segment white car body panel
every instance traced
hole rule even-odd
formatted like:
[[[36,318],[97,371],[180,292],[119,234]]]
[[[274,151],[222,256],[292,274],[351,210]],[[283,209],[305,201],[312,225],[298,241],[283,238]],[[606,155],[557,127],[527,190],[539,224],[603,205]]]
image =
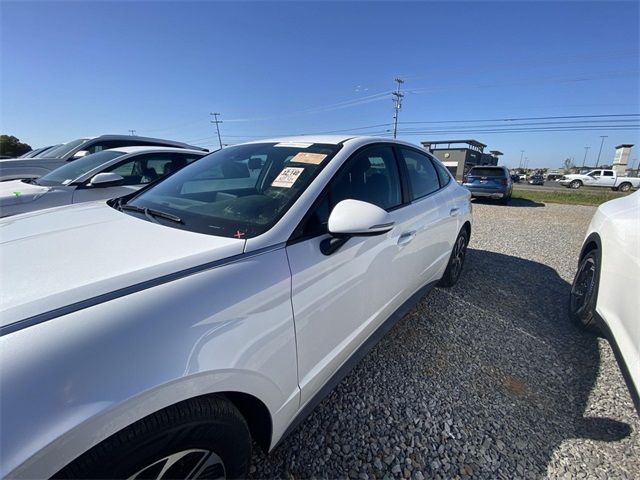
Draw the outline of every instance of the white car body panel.
[[[610,330],[623,358],[636,390],[640,392],[640,219],[640,192],[604,203],[597,210],[588,229],[587,238],[596,233],[601,240],[601,269],[596,310]]]
[[[0,299],[2,306],[2,323],[17,318],[27,318],[109,292],[187,268],[241,254],[244,246],[244,240],[210,236],[166,227],[126,215],[100,202],[86,204],[1,219],[2,268],[0,272],[0,284],[12,288],[2,288]],[[29,251],[28,260],[23,256]]]
[[[118,211],[99,201],[10,217],[0,221],[1,317],[5,330],[0,338],[0,416],[4,419],[0,436],[0,477],[48,478],[91,447],[143,417],[182,400],[216,392],[242,392],[261,400],[270,414],[272,426],[271,449],[319,389],[399,306],[420,288],[441,278],[458,231],[471,220],[470,193],[451,179],[447,186],[432,194],[388,213],[396,223],[393,230],[379,236],[352,238],[333,255],[322,258],[317,246],[323,237],[286,244],[306,212],[343,162],[362,145],[389,140],[370,138],[305,137],[297,142],[345,144],[273,228],[249,240],[218,237],[162,226]]]

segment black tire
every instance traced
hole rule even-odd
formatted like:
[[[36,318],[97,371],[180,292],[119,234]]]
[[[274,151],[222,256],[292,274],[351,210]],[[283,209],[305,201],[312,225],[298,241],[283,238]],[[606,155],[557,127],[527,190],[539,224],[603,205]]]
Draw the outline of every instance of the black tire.
[[[511,197],[511,193],[510,193],[506,196],[505,196],[501,199],[500,199],[499,203],[503,205],[508,205],[508,204],[510,201]]]
[[[596,306],[598,291],[600,271],[600,257],[598,249],[592,249],[584,256],[580,262],[571,288],[569,306],[569,315],[572,321],[579,326],[584,329],[596,332],[598,331],[596,319]]]
[[[463,228],[456,239],[450,258],[443,276],[440,280],[437,285],[446,288],[454,286],[457,282],[464,265],[464,261],[466,257],[466,251],[469,238],[467,231]]]
[[[115,479],[128,478],[157,478],[161,469],[169,463],[173,464],[161,478],[184,478],[195,469],[197,473],[191,478],[246,478],[251,458],[251,440],[249,430],[245,420],[235,406],[221,397],[200,397],[174,405],[142,419],[107,439],[85,453],[58,473],[53,478]]]
[[[629,182],[625,182],[620,185],[619,185],[618,189],[623,192],[626,192],[630,191],[631,187],[631,185]]]
[[[569,185],[571,189],[578,189],[582,186],[582,182],[579,180],[573,180]]]

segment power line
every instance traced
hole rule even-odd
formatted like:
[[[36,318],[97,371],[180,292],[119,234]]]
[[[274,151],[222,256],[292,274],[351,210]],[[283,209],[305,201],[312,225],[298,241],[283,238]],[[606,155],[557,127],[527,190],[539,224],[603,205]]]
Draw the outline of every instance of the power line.
[[[505,122],[516,121],[539,120],[567,119],[586,118],[622,117],[640,117],[640,113],[633,113],[631,114],[608,114],[586,115],[556,116],[534,117],[519,117],[509,118],[487,119],[459,120],[422,121],[413,121],[399,122],[402,124],[426,124],[449,123],[461,123],[484,122]]]

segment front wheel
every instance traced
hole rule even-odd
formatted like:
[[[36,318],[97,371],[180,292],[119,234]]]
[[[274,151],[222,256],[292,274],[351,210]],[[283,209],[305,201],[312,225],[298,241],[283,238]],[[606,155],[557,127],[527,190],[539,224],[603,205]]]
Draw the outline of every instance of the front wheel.
[[[596,304],[599,280],[599,257],[597,249],[593,249],[585,255],[579,264],[578,269],[571,288],[569,307],[569,314],[572,321],[581,327],[588,330],[597,330],[595,315]]]
[[[457,283],[464,264],[469,237],[467,232],[464,228],[460,232],[456,240],[448,263],[442,279],[438,282],[438,286],[443,287],[451,287]]]
[[[630,191],[631,187],[631,184],[627,182],[624,182],[618,187],[620,191],[625,192],[626,192]]]
[[[94,447],[56,474],[53,478],[132,479],[207,479],[246,478],[251,457],[251,443],[249,429],[243,417],[234,405],[221,397],[201,397],[176,404],[142,419]]]
[[[573,189],[578,189],[582,186],[582,182],[578,180],[575,180],[570,183],[570,188]]]

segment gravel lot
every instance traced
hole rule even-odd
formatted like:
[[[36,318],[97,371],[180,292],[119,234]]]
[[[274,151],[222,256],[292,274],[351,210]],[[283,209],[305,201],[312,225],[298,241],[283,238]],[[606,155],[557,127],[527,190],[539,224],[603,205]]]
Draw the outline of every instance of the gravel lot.
[[[515,201],[510,207],[474,202],[475,226],[462,280],[451,290],[436,289],[396,325],[370,353],[287,439],[268,457],[257,451],[250,471],[254,478],[385,478],[640,478],[640,422],[608,343],[570,326],[566,313],[567,298],[584,234],[595,208]]]

